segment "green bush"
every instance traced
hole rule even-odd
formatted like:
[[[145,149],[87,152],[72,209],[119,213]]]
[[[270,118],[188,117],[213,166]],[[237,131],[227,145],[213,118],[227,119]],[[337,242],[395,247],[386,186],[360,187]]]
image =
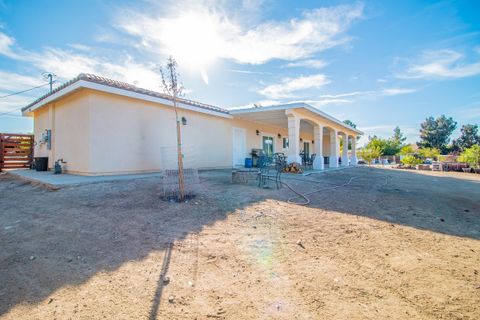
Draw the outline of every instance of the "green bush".
[[[440,150],[436,148],[422,148],[418,150],[418,153],[421,157],[426,158],[433,158],[435,161],[440,155]]]
[[[358,153],[358,156],[364,160],[365,161],[370,165],[373,160],[379,158],[382,154],[381,149],[378,147],[367,147],[369,148],[365,148],[361,149]]]
[[[472,147],[465,149],[465,151],[461,153],[460,158],[459,156],[459,161],[462,162],[468,163],[470,167],[475,168],[480,168],[480,145],[473,145]]]
[[[409,166],[414,166],[420,164],[424,163],[423,162],[422,160],[412,155],[406,155],[401,161],[404,165]]]

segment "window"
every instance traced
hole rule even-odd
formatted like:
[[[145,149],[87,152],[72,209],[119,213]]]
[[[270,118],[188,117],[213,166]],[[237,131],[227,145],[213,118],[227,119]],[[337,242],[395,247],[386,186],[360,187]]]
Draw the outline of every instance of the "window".
[[[283,140],[283,148],[285,149],[289,147],[289,142],[288,138],[284,137]]]

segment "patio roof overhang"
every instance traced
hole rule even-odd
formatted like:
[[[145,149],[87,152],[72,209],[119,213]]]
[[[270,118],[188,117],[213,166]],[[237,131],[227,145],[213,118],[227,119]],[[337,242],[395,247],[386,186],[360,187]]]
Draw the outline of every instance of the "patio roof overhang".
[[[315,122],[322,123],[323,125],[332,127],[351,135],[361,135],[364,133],[357,129],[351,127],[339,120],[321,111],[316,108],[305,103],[290,103],[292,104],[287,104],[253,108],[232,109],[229,113],[235,117],[250,121],[268,124],[283,128],[288,128],[288,118],[286,112],[288,110],[300,110],[307,115],[309,119],[314,119]],[[300,131],[305,132],[313,132],[313,125],[311,121],[300,121]]]

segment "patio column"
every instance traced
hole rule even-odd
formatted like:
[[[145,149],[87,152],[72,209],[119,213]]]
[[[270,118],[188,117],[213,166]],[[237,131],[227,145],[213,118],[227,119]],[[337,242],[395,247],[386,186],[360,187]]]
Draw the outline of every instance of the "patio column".
[[[337,130],[334,129],[330,131],[330,153],[329,166],[330,168],[334,168],[338,167],[338,156],[339,144],[337,134],[338,134]]]
[[[300,136],[300,118],[296,115],[290,110],[286,110],[286,113],[288,121],[288,137],[289,141],[288,154],[287,161],[290,163],[294,162],[301,163],[300,154],[300,146],[299,142]]]
[[[324,168],[323,147],[323,126],[319,124],[315,124],[317,125],[314,125],[314,148],[316,156],[313,163],[313,168],[316,170],[323,170]]]
[[[343,166],[347,166],[349,165],[348,150],[348,136],[347,134],[343,134],[342,136],[343,140],[343,144],[342,161],[342,168]]]
[[[351,149],[352,147],[351,154],[351,165],[357,165],[358,163],[358,159],[356,155],[356,138],[354,135],[351,139]]]

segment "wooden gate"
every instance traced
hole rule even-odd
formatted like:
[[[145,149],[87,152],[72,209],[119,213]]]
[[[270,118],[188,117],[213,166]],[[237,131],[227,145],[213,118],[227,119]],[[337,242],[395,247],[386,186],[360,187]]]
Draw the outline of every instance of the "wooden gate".
[[[34,140],[33,135],[21,134],[14,134],[0,133],[0,172],[3,169],[30,168],[33,160],[33,148]]]

